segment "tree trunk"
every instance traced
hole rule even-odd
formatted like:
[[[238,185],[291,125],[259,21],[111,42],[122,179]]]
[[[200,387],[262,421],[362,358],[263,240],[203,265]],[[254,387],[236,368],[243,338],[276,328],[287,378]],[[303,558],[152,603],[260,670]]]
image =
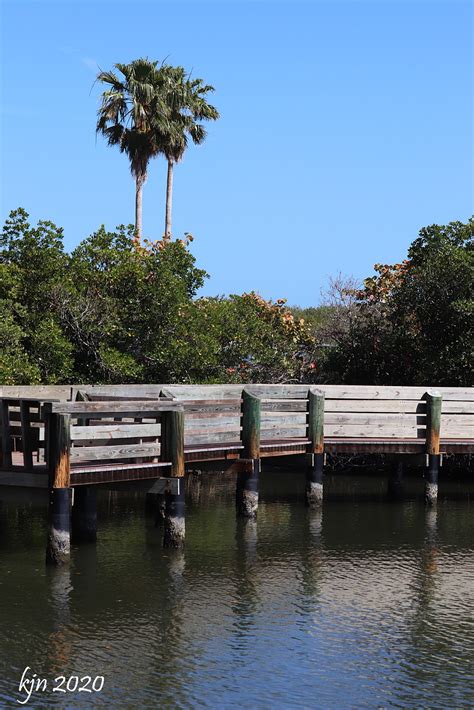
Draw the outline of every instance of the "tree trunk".
[[[135,215],[135,239],[137,243],[141,243],[142,231],[142,194],[143,186],[144,182],[142,178],[138,177],[136,179],[136,192]]]
[[[171,239],[171,229],[172,207],[173,176],[173,162],[168,159],[167,183],[166,200],[166,207],[165,230],[165,238]]]

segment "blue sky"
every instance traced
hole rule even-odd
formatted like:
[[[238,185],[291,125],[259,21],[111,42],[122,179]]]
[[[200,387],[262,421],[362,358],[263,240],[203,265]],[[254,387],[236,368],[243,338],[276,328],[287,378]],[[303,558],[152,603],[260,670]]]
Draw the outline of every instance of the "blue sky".
[[[266,297],[286,297],[291,304],[316,305],[329,277],[339,272],[361,278],[370,274],[374,263],[401,261],[422,225],[467,219],[473,210],[472,95],[473,91],[472,4],[462,0],[289,2],[277,1],[165,3],[122,0],[95,2],[2,1],[1,219],[20,204],[29,211],[32,219],[47,218],[64,227],[68,250],[103,223],[109,228],[134,221],[134,187],[126,158],[94,135],[99,89],[92,86],[96,70],[144,56],[183,65],[217,88],[213,100],[222,115],[203,146],[189,149],[182,164],[176,167],[173,230],[176,237],[189,230],[195,237],[193,249],[199,264],[211,274],[204,294],[238,293],[254,289]],[[154,160],[144,192],[144,233],[152,239],[160,238],[164,228],[165,161]]]

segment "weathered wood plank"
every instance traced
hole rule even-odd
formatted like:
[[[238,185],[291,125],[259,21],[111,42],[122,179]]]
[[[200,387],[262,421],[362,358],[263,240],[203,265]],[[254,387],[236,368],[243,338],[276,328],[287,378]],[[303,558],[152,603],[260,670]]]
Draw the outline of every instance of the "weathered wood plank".
[[[120,414],[121,417],[129,417],[131,418],[143,416],[146,412],[146,416],[151,417],[159,416],[166,411],[182,411],[182,405],[169,402],[160,403],[155,400],[153,403],[140,401],[126,402],[122,401],[106,402],[86,402],[54,403],[50,404],[52,413],[61,413],[79,416],[96,415],[101,415],[101,417],[115,417]]]
[[[71,426],[71,441],[102,439],[125,439],[131,437],[135,438],[152,437],[159,437],[161,433],[161,424],[123,424],[115,422],[105,426]]]
[[[271,400],[262,400],[262,412],[273,412],[277,413],[292,412],[306,412],[307,408],[307,399],[301,399],[297,400],[291,399],[275,399]]]
[[[197,443],[207,444],[206,443],[212,444],[229,441],[236,442],[240,441],[240,432],[227,432],[209,434],[203,434],[185,433],[185,445]]]
[[[135,444],[115,446],[114,445],[104,446],[82,447],[72,447],[70,454],[71,462],[75,462],[91,460],[110,460],[143,457],[157,457],[160,453],[160,445],[153,443],[135,443]]]
[[[225,426],[221,425],[217,426],[209,426],[203,427],[189,426],[185,424],[185,436],[190,435],[209,435],[221,433],[228,433],[232,432],[238,435],[241,430],[242,432],[242,427],[236,424],[230,424]]]
[[[426,428],[422,426],[402,427],[384,427],[370,426],[372,427],[353,425],[348,424],[342,425],[326,424],[324,432],[325,438],[333,436],[352,438],[350,437],[367,438],[379,437],[384,438],[402,437],[409,438],[425,438]]]
[[[396,399],[392,400],[348,399],[327,399],[325,403],[325,411],[328,413],[388,413],[407,413],[409,414],[426,412],[426,403],[418,400],[410,400]]]
[[[275,428],[268,428],[264,429],[263,426],[261,432],[262,439],[275,439],[300,438],[302,437],[307,438],[307,426],[299,426],[297,427]]]

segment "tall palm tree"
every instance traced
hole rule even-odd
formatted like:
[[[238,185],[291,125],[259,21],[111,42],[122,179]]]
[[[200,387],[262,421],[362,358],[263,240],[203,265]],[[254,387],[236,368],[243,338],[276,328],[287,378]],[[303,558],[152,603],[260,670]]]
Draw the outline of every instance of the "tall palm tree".
[[[97,120],[96,131],[104,135],[109,145],[115,145],[129,157],[130,169],[136,183],[135,218],[136,239],[140,242],[142,231],[142,194],[150,159],[162,151],[157,138],[164,135],[173,136],[173,128],[168,120],[169,108],[164,100],[166,95],[164,67],[145,58],[140,58],[128,64],[114,64],[115,69],[121,74],[121,78],[113,71],[100,71],[96,80],[109,87],[102,93]]]
[[[188,144],[189,137],[196,144],[201,144],[205,139],[207,133],[201,121],[206,120],[215,120],[219,118],[219,114],[216,108],[207,102],[207,95],[214,91],[214,87],[204,84],[202,79],[191,79],[182,66],[174,67],[168,66],[162,68],[162,79],[165,78],[165,84],[160,87],[165,90],[163,97],[168,110],[167,116],[169,123],[168,129],[163,133],[163,121],[155,125],[155,143],[160,146],[160,152],[164,153],[168,163],[167,178],[165,226],[165,238],[171,238],[172,208],[173,178],[174,165],[182,159]]]

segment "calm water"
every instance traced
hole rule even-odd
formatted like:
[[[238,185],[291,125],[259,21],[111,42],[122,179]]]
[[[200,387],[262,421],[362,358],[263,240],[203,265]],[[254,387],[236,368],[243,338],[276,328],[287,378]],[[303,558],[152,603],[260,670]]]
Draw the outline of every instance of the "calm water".
[[[438,511],[426,511],[420,503],[420,481],[409,481],[407,498],[401,503],[386,503],[383,478],[328,477],[323,513],[311,512],[303,506],[303,477],[298,473],[263,474],[258,524],[235,522],[233,484],[218,474],[195,483],[188,497],[187,542],[185,553],[163,551],[160,531],[144,513],[144,492],[102,490],[99,502],[99,539],[97,545],[74,547],[70,569],[48,570],[44,567],[45,515],[43,499],[0,494],[0,707],[18,707],[20,677],[26,666],[49,683],[47,692],[34,692],[27,707],[116,708],[190,707],[293,708],[466,708],[474,706],[474,487],[460,484],[442,488]],[[102,692],[52,693],[53,681],[58,675],[104,676]]]

